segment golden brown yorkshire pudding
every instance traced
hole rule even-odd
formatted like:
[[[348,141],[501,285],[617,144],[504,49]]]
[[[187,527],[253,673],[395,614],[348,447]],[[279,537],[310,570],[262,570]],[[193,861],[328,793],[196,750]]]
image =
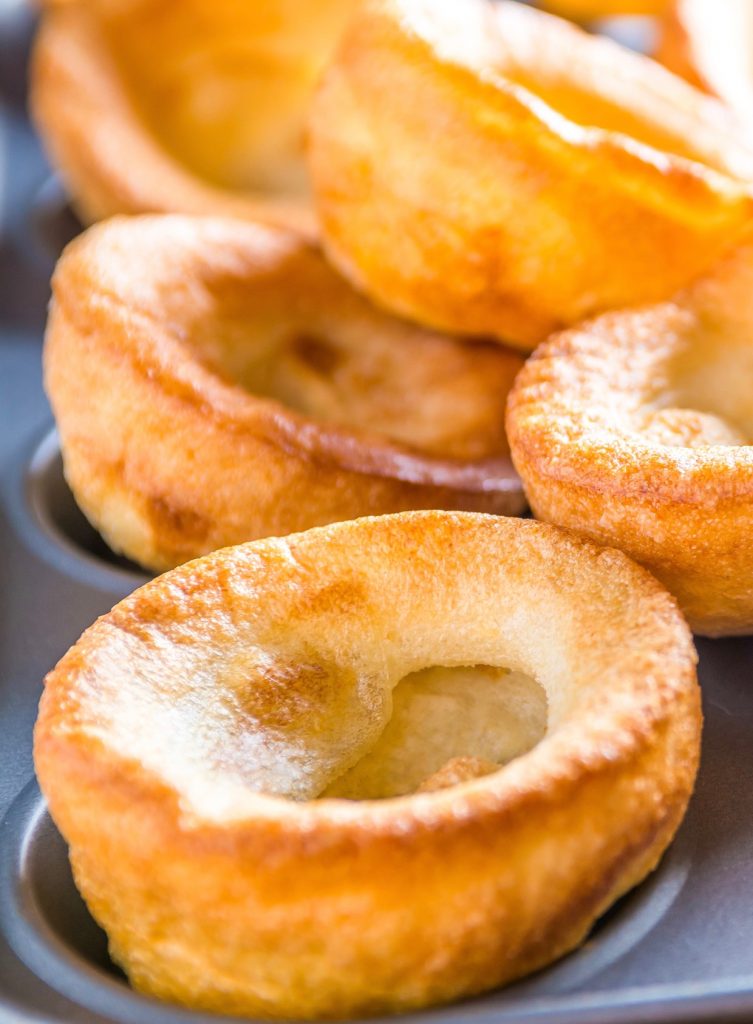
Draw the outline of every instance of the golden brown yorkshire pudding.
[[[314,226],[302,156],[303,125],[312,86],[354,6],[356,0],[318,0],[309,4],[288,0],[212,0],[46,0],[32,74],[32,104],[36,122],[55,166],[59,169],[80,215],[88,222],[119,213],[163,211],[240,216],[303,227]]]
[[[111,953],[139,990],[197,1008],[254,1017],[336,1017],[397,1011],[477,993],[541,967],[580,943],[599,914],[654,867],[681,820],[697,769],[700,717],[692,642],[675,603],[651,576],[617,551],[601,550],[544,524],[488,516],[431,512],[365,519],[216,552],[145,585],[90,628],[48,677],[35,736],[36,768],[53,817],[68,841],[77,885],[110,938]]]
[[[429,506],[516,514],[525,506],[521,485],[511,466],[504,428],[504,402],[523,359],[494,345],[459,341],[402,322],[369,306],[326,263],[318,251],[292,232],[240,222],[171,216],[116,219],[90,230],[67,249],[56,270],[45,351],[46,386],[58,424],[67,478],[84,512],[115,549],[157,571],[225,545],[359,516]]]
[[[664,22],[658,57],[670,68],[696,85],[715,95],[727,103],[749,130],[749,138],[753,131],[753,64],[750,59],[753,48],[753,6],[749,0],[724,0],[720,3],[703,0],[675,0]]]
[[[738,141],[722,107],[646,58],[519,3],[479,0],[367,0],[350,25],[316,95],[311,123],[311,171],[328,254],[355,284],[392,310],[441,329],[505,338],[527,350],[554,329],[601,309],[667,297],[715,261],[752,218],[753,150]]]
[[[609,314],[553,338],[528,362],[510,399],[508,427],[515,462],[537,516],[624,550],[646,566],[674,593],[694,630],[707,635],[745,634],[753,630],[753,416],[753,246],[747,245],[725,260],[715,272],[668,303],[631,311]]]
[[[665,11],[673,0],[540,0],[538,6],[546,8],[556,14],[581,20],[586,20],[621,15],[659,15]]]

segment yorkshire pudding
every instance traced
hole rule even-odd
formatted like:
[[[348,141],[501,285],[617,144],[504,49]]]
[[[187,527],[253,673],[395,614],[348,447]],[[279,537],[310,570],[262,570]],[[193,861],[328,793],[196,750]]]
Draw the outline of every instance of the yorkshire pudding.
[[[692,627],[701,634],[718,635],[749,633],[753,625],[753,459],[753,245],[746,245],[727,258],[714,273],[669,302],[646,308],[609,314],[564,333],[545,344],[527,364],[509,401],[508,429],[514,458],[536,516],[627,552],[653,572],[677,598]]]
[[[139,990],[196,1008],[255,1017],[337,1017],[404,1010],[479,992],[541,967],[578,945],[600,913],[653,869],[682,818],[698,766],[700,713],[691,637],[675,603],[654,579],[619,552],[602,550],[544,524],[479,515],[429,512],[365,519],[216,552],[145,585],[93,625],[48,676],[35,735],[36,768],[53,817],[68,842],[77,885],[110,939],[111,953]]]
[[[66,477],[82,509],[114,549],[152,569],[161,570],[225,545],[354,517],[417,508],[457,508],[513,514],[524,509],[523,491],[510,463],[504,428],[504,404],[522,358],[495,345],[459,341],[404,323],[372,307],[337,276],[314,247],[291,231],[240,222],[165,215],[116,219],[91,229],[66,250],[55,272],[45,351],[45,382],[59,428]]]
[[[723,107],[649,60],[554,17],[513,2],[410,0],[366,0],[349,27],[315,97],[310,128],[312,177],[325,245],[334,261],[356,285],[393,311],[445,330],[500,337],[528,350],[554,329],[606,308],[665,298],[713,263],[753,217],[753,150],[738,140]]]
[[[749,138],[753,131],[753,66],[750,59],[753,46],[753,6],[749,0],[726,0],[722,3],[711,3],[707,0],[674,0],[663,26],[663,31],[658,56],[671,69],[724,101],[735,113],[749,130]]]
[[[288,0],[229,0],[165,2],[152,0],[49,0],[44,4],[32,75],[32,105],[37,126],[82,218],[88,223],[114,214],[158,211],[232,215],[303,227],[314,226],[302,154],[303,125],[312,87],[355,4],[355,0],[321,0],[301,4]]]

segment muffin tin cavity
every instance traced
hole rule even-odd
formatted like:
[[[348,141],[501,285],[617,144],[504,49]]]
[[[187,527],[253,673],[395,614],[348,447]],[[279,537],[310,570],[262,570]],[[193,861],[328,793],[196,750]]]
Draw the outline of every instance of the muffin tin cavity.
[[[599,919],[582,947],[548,970],[547,989],[552,992],[563,993],[572,991],[594,979],[638,946],[663,919],[682,892],[691,869],[691,855],[686,832],[680,832],[663,858],[659,868],[641,885],[624,896]],[[521,982],[515,989],[521,993],[528,991],[528,986],[537,984],[535,980]]]
[[[0,931],[23,962],[40,978],[58,992],[87,1010],[123,1024],[150,1024],[159,1018],[160,1024],[176,1024],[189,1018],[183,1011],[160,1006],[130,990],[123,975],[108,957],[106,937],[91,917],[75,887],[64,842],[50,819],[36,784],[32,783],[18,797],[3,822],[3,836],[13,835],[15,839],[0,850]]]
[[[4,932],[20,959],[38,976],[57,991],[93,1012],[107,1014],[111,1020],[131,1024],[171,1024],[188,1019],[182,1011],[156,1004],[129,989],[123,975],[108,957],[106,937],[95,923],[75,888],[64,842],[48,815],[36,783],[30,784],[15,801],[3,822],[2,871],[0,875],[0,932]],[[688,847],[681,834],[657,870],[640,888],[625,896],[596,924],[586,945],[546,972],[546,992],[551,995],[568,993],[605,970],[639,944],[667,913],[684,885],[690,864]],[[511,1011],[517,999],[543,994],[540,976],[511,987],[503,996],[494,995],[495,1005],[509,1002]],[[477,1001],[481,1011],[488,998]]]
[[[17,524],[23,533],[29,533],[30,546],[66,573],[93,585],[126,593],[145,582],[148,577],[133,563],[113,552],[79,509],[64,477],[62,458],[56,431],[52,430],[37,445],[22,471],[21,485],[26,513]]]

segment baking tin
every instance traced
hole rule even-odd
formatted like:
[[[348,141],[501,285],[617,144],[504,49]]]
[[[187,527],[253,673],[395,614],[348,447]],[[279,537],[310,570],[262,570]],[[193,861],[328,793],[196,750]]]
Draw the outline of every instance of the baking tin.
[[[93,619],[147,578],[137,567],[112,555],[76,507],[64,481],[55,432],[41,386],[40,351],[52,254],[75,227],[62,195],[53,183],[22,109],[23,69],[29,30],[28,16],[18,3],[0,15],[0,131],[6,153],[0,224],[0,1024],[41,1022],[75,1024],[188,1024],[215,1019],[161,1004],[132,992],[108,957],[104,935],[90,918],[73,885],[64,844],[49,818],[32,774],[32,729],[43,676]],[[657,872],[604,916],[582,948],[549,969],[503,991],[408,1018],[433,1024],[615,1024],[753,1021],[753,640],[698,641],[706,718],[701,772],[687,818]]]

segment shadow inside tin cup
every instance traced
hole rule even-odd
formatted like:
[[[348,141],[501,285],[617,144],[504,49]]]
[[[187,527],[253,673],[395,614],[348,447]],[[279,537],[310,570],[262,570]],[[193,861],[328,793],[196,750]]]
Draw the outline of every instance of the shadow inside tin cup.
[[[44,255],[56,260],[67,244],[83,230],[83,226],[71,206],[64,188],[59,179],[53,175],[46,180],[36,194],[29,212],[29,226],[33,239]]]
[[[27,493],[32,512],[38,524],[60,544],[104,564],[140,576],[145,576],[145,571],[128,559],[113,552],[99,533],[80,510],[64,476],[62,457],[56,431],[51,431],[44,439],[33,456],[27,478]]]
[[[30,446],[22,449],[10,479],[7,496],[11,522],[19,538],[35,558],[42,559],[59,573],[87,586],[122,598],[149,580],[151,575],[130,560],[113,552],[79,508],[64,476],[62,459],[56,429],[47,431],[40,441],[37,437]]]

